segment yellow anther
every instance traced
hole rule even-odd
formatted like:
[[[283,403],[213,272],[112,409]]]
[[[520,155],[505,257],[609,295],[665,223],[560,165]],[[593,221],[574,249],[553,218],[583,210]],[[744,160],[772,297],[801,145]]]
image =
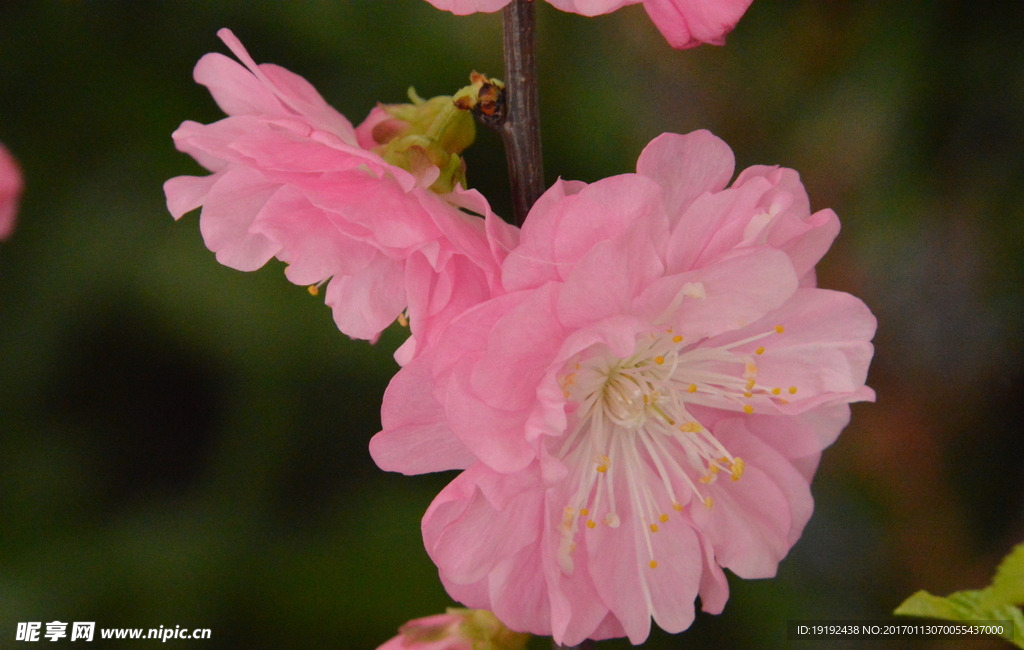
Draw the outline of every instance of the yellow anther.
[[[319,286],[317,285],[309,285],[307,288],[308,293],[312,296],[317,296],[319,293]]]
[[[747,391],[751,391],[754,388],[755,384],[755,380],[751,377],[747,382],[745,386]]]
[[[744,393],[744,397],[749,398],[753,397],[753,393],[748,391]]]
[[[680,431],[687,433],[698,433],[702,431],[702,425],[695,421],[685,423],[679,427]]]
[[[650,404],[650,397],[648,394],[644,394],[643,396],[643,400],[644,404]]]
[[[752,414],[754,411],[753,405],[748,404],[744,405],[743,410],[746,414]]]
[[[657,561],[654,560],[650,560],[649,565],[650,569],[656,569],[658,565]]]
[[[695,393],[697,392],[697,388],[696,384],[691,383],[686,390],[690,393]]]
[[[652,533],[656,533],[658,530],[658,525],[653,523],[649,525],[649,527]]]
[[[595,528],[596,524],[595,520],[589,519],[588,519],[585,525],[589,528]]]
[[[659,520],[663,523],[668,522],[669,518],[668,514],[664,513],[663,513],[659,516]]]
[[[656,364],[660,365],[664,364],[665,360],[665,358],[664,357],[659,355],[660,356],[656,356],[654,360]]]
[[[770,392],[774,395],[778,395],[781,393],[781,389],[777,387],[776,388],[772,388]]]
[[[748,361],[745,365],[745,370],[744,377],[749,378],[754,375],[758,372],[758,368],[756,364]]]
[[[782,334],[785,330],[785,328],[781,325],[777,325],[775,326],[774,327],[774,332]]]
[[[742,477],[745,468],[745,464],[743,460],[739,457],[735,457],[732,464],[731,473],[731,477],[733,481],[738,481]]]
[[[672,504],[672,508],[678,512],[680,512],[683,510],[683,506],[680,502],[676,502]]]
[[[677,344],[683,341],[684,337],[680,335],[676,335],[672,338],[672,342]]]
[[[589,510],[586,508],[582,508],[578,511],[581,516],[586,516],[589,514]]]
[[[709,473],[699,478],[699,481],[704,484],[710,484],[714,477],[712,473],[709,472]]]
[[[796,386],[790,386],[788,390],[789,394],[793,395],[797,393],[797,389],[798,390]]]
[[[703,502],[706,508],[710,510],[713,507],[714,503],[712,497],[709,496],[705,498]]]
[[[409,323],[408,318],[404,311],[398,315],[396,321],[403,327],[408,327]]]
[[[755,350],[755,354],[760,355],[764,354],[765,350],[764,346],[760,346]]]
[[[596,471],[597,471],[601,473],[605,473],[607,470],[607,466],[603,464],[596,466]]]

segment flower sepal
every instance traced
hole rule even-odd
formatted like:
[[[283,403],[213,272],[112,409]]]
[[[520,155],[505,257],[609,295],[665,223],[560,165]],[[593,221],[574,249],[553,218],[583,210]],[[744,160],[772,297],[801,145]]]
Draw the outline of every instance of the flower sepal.
[[[358,130],[361,142],[391,164],[411,172],[418,178],[430,180],[430,190],[441,194],[451,192],[456,185],[466,186],[465,164],[460,154],[474,142],[476,130],[473,114],[457,98],[476,91],[472,85],[461,90],[453,96],[439,96],[428,99],[421,98],[412,87],[408,92],[411,103],[395,104],[378,104]]]

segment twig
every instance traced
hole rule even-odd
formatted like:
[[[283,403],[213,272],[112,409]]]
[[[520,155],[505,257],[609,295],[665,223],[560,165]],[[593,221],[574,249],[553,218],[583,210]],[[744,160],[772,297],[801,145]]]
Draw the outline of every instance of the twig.
[[[522,225],[531,207],[544,190],[544,181],[539,122],[539,108],[537,86],[537,70],[535,54],[535,16],[533,0],[514,0],[503,9],[505,76],[505,116],[498,129],[505,147],[516,225]]]

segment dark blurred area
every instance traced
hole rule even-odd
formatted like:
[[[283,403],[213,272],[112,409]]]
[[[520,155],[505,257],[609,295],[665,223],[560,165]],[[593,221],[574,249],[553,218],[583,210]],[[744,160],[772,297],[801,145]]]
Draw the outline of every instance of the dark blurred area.
[[[278,263],[248,275],[220,266],[202,243],[195,213],[175,223],[165,209],[161,183],[175,175],[201,173],[192,159],[175,151],[169,135],[186,118],[207,123],[222,117],[206,90],[191,81],[192,66],[207,51],[227,52],[214,33],[230,26],[259,62],[274,62],[308,78],[337,109],[358,123],[377,101],[400,102],[411,84],[425,97],[457,91],[472,69],[501,76],[500,16],[454,17],[418,0],[95,1],[0,0],[0,139],[20,159],[27,183],[18,228],[0,254],[0,647],[12,647],[17,621],[97,621],[97,627],[210,627],[213,639],[190,643],[206,649],[375,648],[407,620],[450,606],[419,538],[419,517],[450,476],[403,477],[377,471],[366,451],[402,332],[389,332],[375,345],[350,341],[337,331],[322,300],[287,282]],[[986,585],[999,560],[1024,533],[1024,2],[756,1],[724,46],[672,51],[638,6],[592,20],[538,6],[543,144],[548,176],[589,181],[632,170],[643,146],[660,132],[708,128],[733,146],[739,168],[777,163],[800,170],[815,209],[832,207],[844,230],[819,269],[820,285],[858,294],[880,318],[871,381],[879,401],[855,406],[853,423],[825,455],[815,484],[816,514],[774,581],[731,581],[731,599],[722,616],[703,616],[682,636],[654,632],[647,647],[806,648],[862,647],[865,642],[787,642],[787,619],[882,619],[918,588],[940,594]],[[469,178],[503,215],[510,213],[503,153],[496,135],[482,130],[468,156]],[[873,648],[1001,648],[995,641],[871,641]]]

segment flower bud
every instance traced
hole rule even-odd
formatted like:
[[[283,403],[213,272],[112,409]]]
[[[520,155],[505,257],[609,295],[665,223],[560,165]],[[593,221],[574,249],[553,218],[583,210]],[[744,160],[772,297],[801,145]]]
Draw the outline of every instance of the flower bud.
[[[457,183],[466,186],[465,165],[460,155],[475,139],[475,123],[472,112],[454,100],[474,87],[470,86],[453,96],[439,96],[424,100],[410,87],[409,94],[411,104],[379,104],[356,130],[361,146],[371,149],[389,163],[409,171],[418,177],[430,180],[430,189],[438,193],[450,193]]]
[[[401,626],[398,635],[381,646],[378,650],[523,650],[529,638],[528,634],[514,632],[505,627],[490,611],[455,608],[448,608],[446,613],[412,620]]]

